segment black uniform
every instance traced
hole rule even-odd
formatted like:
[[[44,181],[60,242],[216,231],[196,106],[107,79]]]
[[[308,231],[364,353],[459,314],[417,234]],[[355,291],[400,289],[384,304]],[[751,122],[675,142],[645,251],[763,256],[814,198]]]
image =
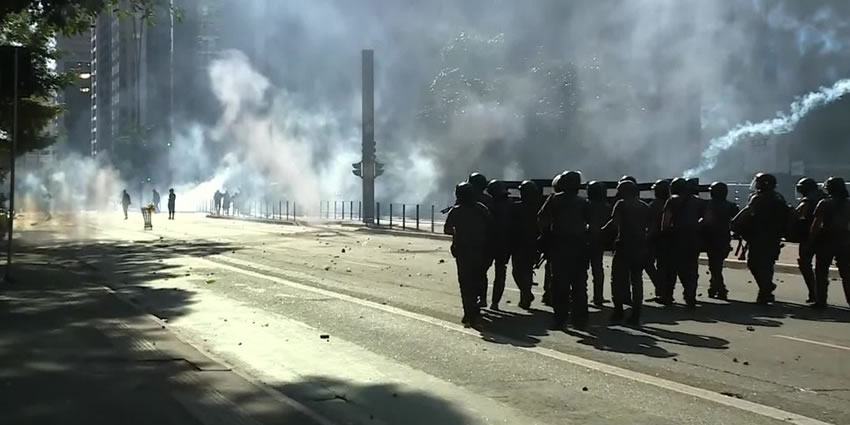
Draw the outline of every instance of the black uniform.
[[[493,197],[491,211],[490,211],[494,221],[493,234],[491,240],[493,254],[494,274],[493,288],[491,308],[498,310],[500,302],[504,292],[507,272],[507,265],[510,259],[510,237],[513,201],[510,200],[505,192],[504,196]]]
[[[779,256],[781,247],[781,241],[787,228],[789,208],[783,197],[772,189],[761,190],[751,197],[747,205],[733,220],[735,231],[747,240],[749,248],[747,264],[759,288],[758,303],[766,304],[774,301],[773,291],[776,287],[773,282],[774,268]]]
[[[732,219],[739,213],[738,205],[724,199],[712,199],[706,203],[706,207],[702,225],[702,240],[708,257],[710,276],[710,284],[708,292],[710,298],[726,299],[728,294],[723,275],[724,262],[731,251],[731,231],[730,224]]]
[[[173,190],[169,190],[168,205],[168,209],[169,219],[172,220],[175,218],[176,200],[176,195]]]
[[[824,197],[824,193],[818,189],[815,182],[815,188],[802,196],[795,210],[794,219],[790,231],[791,238],[798,243],[798,257],[797,262],[801,274],[808,291],[808,297],[807,301],[812,303],[816,301],[816,284],[815,273],[813,267],[813,261],[815,254],[815,244],[809,240],[809,235],[814,217],[814,212],[817,205]]]
[[[604,297],[604,284],[605,278],[604,274],[603,261],[604,253],[608,247],[608,232],[603,232],[602,228],[611,217],[612,208],[610,204],[603,193],[601,198],[595,198],[589,199],[590,220],[589,225],[589,259],[593,282],[593,303],[599,307],[605,302]]]
[[[213,196],[215,212],[218,216],[221,212],[221,210],[222,198],[223,196],[220,191],[217,190]]]
[[[688,190],[683,193],[673,195],[665,204],[663,221],[668,223],[667,230],[670,239],[671,257],[671,264],[676,276],[681,281],[684,291],[684,300],[690,308],[696,305],[696,294],[698,283],[698,262],[701,246],[699,231],[699,221],[703,213],[704,201],[691,194]],[[674,285],[670,285],[665,288],[662,297],[662,302],[667,303],[672,302],[674,290]]]
[[[444,227],[445,233],[453,235],[451,251],[456,260],[457,270],[464,314],[462,321],[465,324],[472,324],[479,318],[480,312],[478,303],[481,287],[486,284],[487,278],[486,272],[492,255],[488,245],[492,226],[492,220],[485,206],[477,202],[455,204],[449,212]]]
[[[587,320],[587,276],[588,260],[587,256],[588,242],[587,230],[590,219],[589,203],[572,191],[557,193],[549,197],[540,210],[539,217],[541,227],[551,231],[551,245],[549,259],[552,269],[551,299],[554,311],[554,327],[562,329],[571,315],[574,326],[583,326]]]
[[[837,263],[843,286],[846,300],[850,305],[850,201],[845,197],[836,197],[832,196],[819,202],[814,213],[816,223],[823,227],[818,231],[814,241],[816,252],[816,298],[815,307],[823,308],[827,306],[829,278],[829,269],[834,260]]]
[[[648,239],[648,260],[645,268],[654,286],[656,301],[665,301],[664,296],[667,292],[667,288],[671,288],[675,285],[676,276],[675,269],[672,263],[672,247],[670,234],[662,231],[662,217],[665,205],[670,196],[662,197],[656,197],[650,204]]]
[[[515,203],[512,210],[513,214],[511,238],[511,249],[512,275],[521,293],[519,307],[525,309],[529,308],[534,298],[532,292],[534,268],[538,258],[538,246],[539,230],[537,222],[537,214],[541,206],[540,197],[525,197]]]
[[[611,221],[617,225],[617,235],[613,262],[617,266],[612,268],[614,287],[613,286],[615,312],[612,320],[621,320],[623,313],[623,305],[628,303],[632,304],[632,314],[629,321],[635,324],[639,322],[643,299],[643,271],[647,261],[647,233],[650,222],[650,207],[644,202],[637,198],[637,187],[635,186],[635,195],[620,200],[615,204]]]
[[[125,220],[128,219],[128,209],[131,204],[131,199],[129,194],[125,190],[122,194],[122,205],[124,216],[125,216]]]

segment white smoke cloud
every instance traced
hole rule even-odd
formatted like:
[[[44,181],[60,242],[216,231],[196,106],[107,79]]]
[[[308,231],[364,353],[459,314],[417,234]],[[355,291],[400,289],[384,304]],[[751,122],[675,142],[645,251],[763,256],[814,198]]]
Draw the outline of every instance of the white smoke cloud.
[[[705,172],[714,168],[717,163],[717,158],[720,153],[734,146],[738,143],[753,137],[774,135],[787,133],[792,131],[804,117],[817,108],[833,102],[839,99],[850,91],[850,79],[841,79],[829,87],[822,87],[818,90],[807,94],[792,103],[789,112],[781,112],[774,118],[755,123],[748,122],[733,129],[724,135],[710,140],[708,148],[701,154],[702,160],[699,166],[685,171],[686,177],[699,176]]]

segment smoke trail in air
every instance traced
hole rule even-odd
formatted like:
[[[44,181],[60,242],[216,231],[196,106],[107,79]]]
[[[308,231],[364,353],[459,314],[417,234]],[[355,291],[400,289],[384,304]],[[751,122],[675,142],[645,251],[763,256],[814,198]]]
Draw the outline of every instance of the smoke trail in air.
[[[807,94],[793,102],[790,107],[790,113],[781,112],[774,118],[755,123],[748,122],[733,129],[724,135],[711,140],[707,149],[702,153],[700,166],[684,171],[686,177],[698,176],[714,168],[717,162],[717,158],[721,152],[728,150],[739,142],[754,137],[776,135],[791,132],[805,116],[815,109],[838,100],[844,95],[850,92],[850,79],[843,79],[836,82],[830,87],[822,87],[818,90]]]

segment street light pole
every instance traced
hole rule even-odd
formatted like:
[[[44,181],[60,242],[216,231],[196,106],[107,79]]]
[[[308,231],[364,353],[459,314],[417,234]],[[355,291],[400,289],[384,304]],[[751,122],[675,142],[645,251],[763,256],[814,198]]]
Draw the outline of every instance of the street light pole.
[[[11,278],[12,258],[12,249],[14,224],[15,198],[15,165],[16,149],[18,134],[18,101],[19,79],[19,49],[14,50],[13,92],[13,112],[12,135],[10,150],[10,187],[8,229],[7,252],[7,266],[5,270],[5,282],[10,283],[14,280]]]

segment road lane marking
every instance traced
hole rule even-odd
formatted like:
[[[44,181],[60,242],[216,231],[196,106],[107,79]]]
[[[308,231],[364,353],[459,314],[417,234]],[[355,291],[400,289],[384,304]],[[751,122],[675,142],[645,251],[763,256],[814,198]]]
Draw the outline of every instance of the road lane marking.
[[[800,342],[816,345],[837,349],[841,350],[850,351],[850,347],[846,347],[844,346],[827,343],[805,339],[794,337],[782,335],[772,335],[775,337]]]
[[[509,342],[515,342],[515,348],[610,375],[672,391],[688,396],[694,397],[765,417],[797,425],[833,425],[819,420],[757,403],[731,397],[712,391],[641,373],[538,346],[524,347],[520,342],[504,336],[485,332],[485,336]],[[214,255],[207,258],[199,258],[195,260],[234,272],[284,285],[301,290],[312,292],[351,303],[397,315],[479,338],[482,334],[477,331],[465,328],[460,325],[425,315],[415,313],[395,307],[366,300],[324,289],[245,269],[244,267],[285,275],[289,273],[284,270],[235,258]]]

